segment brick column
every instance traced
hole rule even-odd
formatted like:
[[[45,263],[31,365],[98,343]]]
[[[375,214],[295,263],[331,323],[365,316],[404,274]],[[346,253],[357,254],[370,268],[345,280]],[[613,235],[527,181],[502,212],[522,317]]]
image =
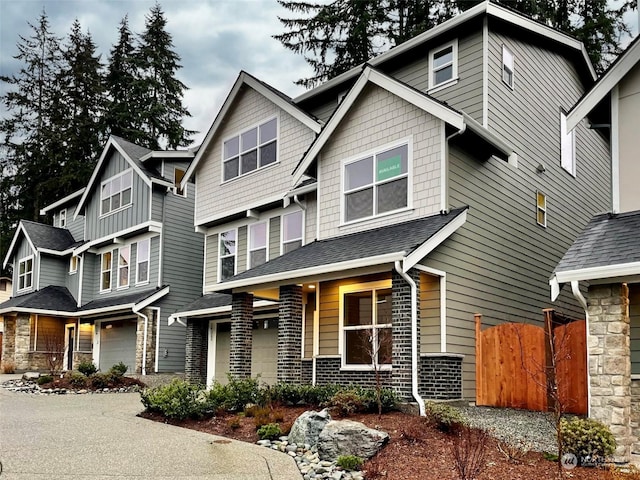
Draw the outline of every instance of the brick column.
[[[392,387],[403,401],[412,401],[412,348],[411,325],[411,286],[403,277],[394,270],[392,276],[392,338],[393,342],[392,353]],[[418,290],[416,301],[419,305],[420,276],[418,270],[410,270],[409,275],[415,282]],[[418,339],[420,338],[418,321]],[[420,353],[418,344],[418,358]]]
[[[186,335],[185,356],[185,379],[191,383],[206,384],[207,367],[208,345],[208,322],[201,320],[195,320],[187,319]]]
[[[248,293],[234,293],[232,297],[231,327],[230,338],[230,373],[236,377],[241,378],[247,378],[251,376],[252,338],[253,312],[253,295]]]
[[[277,381],[296,383],[301,383],[301,373],[302,311],[302,287],[295,285],[280,286],[279,297],[280,301],[279,310],[278,344],[277,359]]]
[[[624,284],[612,284],[610,285],[594,285],[589,288],[588,301],[589,330],[588,335],[589,357],[589,370],[591,391],[590,408],[590,416],[606,424],[615,436],[617,444],[615,455],[615,462],[626,462],[630,460],[631,446],[633,442],[631,434],[631,394],[630,329],[628,287]]]

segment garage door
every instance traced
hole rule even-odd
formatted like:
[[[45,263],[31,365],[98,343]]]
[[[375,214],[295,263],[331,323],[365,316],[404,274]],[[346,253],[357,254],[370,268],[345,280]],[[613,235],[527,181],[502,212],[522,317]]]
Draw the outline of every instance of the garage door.
[[[127,373],[135,373],[136,343],[136,333],[137,321],[133,319],[110,322],[102,322],[100,332],[100,356],[99,361],[101,371],[105,372],[115,364],[122,362],[128,367]]]

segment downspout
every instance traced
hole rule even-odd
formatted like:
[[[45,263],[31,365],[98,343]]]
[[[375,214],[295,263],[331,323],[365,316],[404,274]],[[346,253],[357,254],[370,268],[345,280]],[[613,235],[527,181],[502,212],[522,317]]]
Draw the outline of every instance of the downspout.
[[[132,309],[133,312],[139,316],[144,319],[143,340],[142,362],[141,369],[141,374],[146,377],[146,358],[147,352],[148,330],[148,325],[149,319],[147,315],[138,310],[135,305]]]
[[[417,351],[418,347],[417,340],[417,288],[416,284],[410,276],[402,269],[400,261],[396,260],[395,263],[395,269],[411,287],[411,320],[412,352],[412,394],[419,407],[420,416],[426,416],[424,400],[421,397],[418,390],[418,358]]]
[[[575,280],[570,282],[573,295],[585,311],[585,328],[587,337],[585,342],[586,346],[586,370],[588,378],[587,379],[587,394],[588,398],[587,407],[587,416],[590,416],[591,396],[590,368],[589,361],[590,357],[589,352],[589,343],[588,339],[589,335],[589,324],[588,305],[586,300],[579,288],[579,282]]]
[[[296,204],[304,211],[306,211],[306,206],[303,205],[299,199],[299,198],[297,194],[294,194],[293,199]]]

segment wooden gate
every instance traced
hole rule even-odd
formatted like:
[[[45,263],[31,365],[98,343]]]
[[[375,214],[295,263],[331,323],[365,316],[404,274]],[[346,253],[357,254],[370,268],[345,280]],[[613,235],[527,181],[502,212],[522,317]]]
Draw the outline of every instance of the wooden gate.
[[[553,311],[545,310],[545,323],[546,329],[535,325],[519,323],[505,323],[481,331],[481,314],[476,314],[476,405],[518,408],[539,411],[546,411],[554,405],[554,397],[549,390],[549,386],[554,384],[553,374],[557,376],[558,396],[566,412],[581,414],[587,413],[586,340],[585,323],[582,319],[561,324],[554,321]],[[554,339],[553,346],[548,340],[548,331],[551,331]],[[554,369],[553,358],[556,364]]]

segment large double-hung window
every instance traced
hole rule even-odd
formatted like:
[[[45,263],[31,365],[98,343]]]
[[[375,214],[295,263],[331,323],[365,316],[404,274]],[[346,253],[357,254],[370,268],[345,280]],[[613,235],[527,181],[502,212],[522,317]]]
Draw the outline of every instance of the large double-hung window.
[[[405,208],[409,206],[409,145],[406,143],[401,145],[382,150],[365,157],[344,163],[343,187],[344,197],[344,223],[376,216]]]
[[[227,181],[271,164],[277,162],[277,119],[273,118],[224,141],[223,146],[223,181]]]
[[[113,177],[112,177],[101,184],[101,214],[105,215],[111,212],[125,207],[131,204],[132,194],[132,178],[133,180],[132,170],[128,170]]]

